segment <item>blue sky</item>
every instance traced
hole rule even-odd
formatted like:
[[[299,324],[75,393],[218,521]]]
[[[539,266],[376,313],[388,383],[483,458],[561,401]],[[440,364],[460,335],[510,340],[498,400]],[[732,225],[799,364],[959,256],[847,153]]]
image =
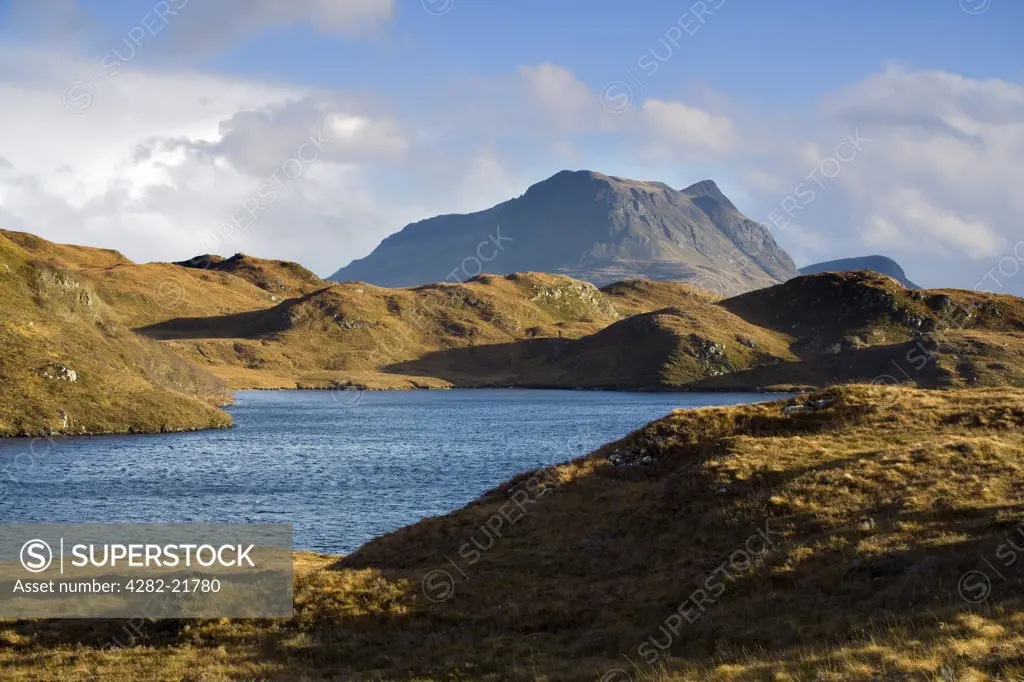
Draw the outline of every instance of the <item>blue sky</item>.
[[[871,141],[804,205],[793,207],[775,238],[801,262],[878,252],[895,257],[923,284],[971,287],[1007,258],[1022,238],[1019,153],[1024,146],[1024,4],[1005,0],[812,1],[769,3],[750,0],[611,2],[600,0],[290,0],[167,0],[178,12],[154,23],[158,1],[54,0],[44,10],[33,0],[0,0],[0,96],[21,106],[22,118],[0,128],[0,216],[6,224],[54,238],[113,246],[136,260],[182,258],[205,249],[292,257],[327,275],[410,221],[438,213],[483,209],[564,168],[586,168],[681,186],[711,176],[750,217],[763,221],[851,134]],[[254,224],[224,236],[222,226],[288,155],[321,125],[343,138],[298,177]],[[127,39],[145,23],[160,32],[144,34],[114,74],[103,57],[126,54]],[[32,132],[44,126],[49,136],[73,141],[31,145]],[[1021,293],[1024,275],[1000,279],[999,287]]]
[[[393,22],[360,41],[343,40],[305,24],[277,27],[199,58],[178,57],[222,72],[339,88],[377,88],[397,94],[428,91],[439,75],[498,75],[539,60],[555,62],[572,69],[580,79],[596,87],[630,67],[635,73],[637,59],[651,48],[665,55],[664,33],[683,16],[693,16],[692,3],[666,0],[644,0],[634,4],[603,0],[454,0],[445,15],[431,15],[418,0],[397,3]],[[710,14],[719,0],[709,0],[706,25],[673,48],[678,63],[664,68],[663,77],[646,83],[655,96],[671,94],[683,81],[703,81],[765,106],[811,104],[818,95],[870,73],[889,60],[918,67],[953,71],[969,77],[1000,77],[1019,81],[1024,73],[1020,31],[1024,28],[1024,4],[997,0],[985,11],[971,16],[954,0],[831,0],[827,2],[728,0]],[[154,3],[137,0],[84,0],[78,5],[106,28],[112,45],[149,11]],[[13,0],[2,0],[0,10],[6,19]],[[102,47],[101,32],[89,37],[96,47]],[[445,0],[427,2],[443,8]]]

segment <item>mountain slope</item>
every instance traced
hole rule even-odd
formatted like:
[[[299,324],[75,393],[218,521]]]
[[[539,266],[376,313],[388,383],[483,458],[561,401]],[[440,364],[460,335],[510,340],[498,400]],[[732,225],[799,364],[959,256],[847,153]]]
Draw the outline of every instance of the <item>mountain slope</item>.
[[[471,386],[497,382],[502,385],[660,390],[673,389],[745,390],[820,386],[849,382],[917,385],[923,387],[1024,386],[1024,300],[1011,296],[962,291],[909,291],[891,278],[876,273],[854,272],[799,277],[779,285],[721,301],[678,284],[631,281],[605,287],[601,293],[623,310],[633,296],[643,296],[624,319],[587,334],[528,339],[520,342],[440,349],[381,368],[388,372],[438,378],[456,385]]]
[[[134,334],[88,280],[80,276],[78,269],[127,266],[131,262],[115,252],[51,244],[30,235],[0,231],[0,296],[4,312],[0,320],[0,437],[20,435],[145,432],[200,429],[230,425],[230,417],[213,406],[230,398],[225,386],[210,374],[185,361],[164,346]],[[33,254],[48,254],[45,262]]]
[[[434,281],[456,281],[481,270],[488,272],[540,271],[564,274],[601,285],[632,278],[691,281],[718,289],[717,294],[733,294],[775,283],[798,275],[793,262],[763,227],[743,216],[710,180],[679,191],[659,182],[642,182],[585,171],[564,171],[529,188],[523,196],[473,214],[440,216],[412,224],[384,240],[372,254],[343,268],[329,278],[335,281],[360,280],[387,287],[409,286]]]
[[[258,387],[281,386],[365,386],[376,388],[442,387],[450,385],[504,383],[512,366],[494,376],[484,359],[497,348],[517,347],[520,342],[548,338],[577,338],[597,331],[637,309],[650,310],[643,300],[670,297],[685,286],[669,283],[653,283],[620,302],[622,309],[593,285],[564,276],[539,273],[516,273],[504,277],[484,275],[460,284],[440,283],[405,289],[388,289],[357,282],[337,284],[307,296],[294,298],[267,309],[224,316],[174,318],[138,329],[143,334],[164,341],[179,353],[218,374],[235,386]],[[403,372],[398,365],[440,352],[462,357],[462,378],[452,383],[436,372]]]
[[[807,275],[829,272],[870,271],[893,277],[908,289],[918,289],[922,288],[908,280],[902,267],[896,261],[884,256],[874,255],[872,256],[849,258],[836,260],[809,265],[799,269],[800,274]]]
[[[58,245],[23,233],[0,233],[27,268],[18,271],[25,287],[8,295],[9,322],[19,323],[33,306],[52,324],[71,321],[68,339],[93,326],[116,331],[124,350],[100,350],[102,357],[146,357],[202,386],[213,375],[232,388],[357,388],[392,389],[494,386],[575,387],[655,390],[807,387],[846,382],[912,383],[923,387],[1024,386],[1024,301],[1016,297],[964,291],[912,291],[888,276],[867,272],[809,275],[724,300],[681,282],[638,280],[618,282],[602,288],[559,274],[480,275],[462,283],[439,283],[404,289],[381,288],[361,282],[324,283],[299,265],[238,255],[232,258],[198,257],[183,265],[164,263],[135,264],[113,251]],[[96,306],[87,316],[59,307],[51,311],[42,292],[64,288],[69,295],[81,289]],[[684,192],[711,214],[733,210],[708,182]],[[12,338],[7,345],[24,355],[39,349]],[[40,413],[69,412],[53,402]],[[73,350],[58,342],[61,353]]]

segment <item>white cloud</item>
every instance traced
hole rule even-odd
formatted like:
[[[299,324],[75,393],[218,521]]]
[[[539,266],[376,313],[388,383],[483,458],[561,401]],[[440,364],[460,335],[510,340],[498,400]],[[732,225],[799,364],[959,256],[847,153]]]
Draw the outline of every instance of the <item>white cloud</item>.
[[[860,228],[867,244],[877,247],[920,251],[934,256],[959,258],[964,255],[977,260],[996,258],[1010,245],[1007,237],[1001,235],[980,219],[956,214],[935,206],[917,189],[903,189],[884,197],[885,205],[875,204],[875,208],[885,214],[870,214]]]
[[[867,243],[876,246],[891,244],[927,279],[970,287],[1024,236],[1020,216],[1024,214],[1024,167],[1019,163],[1024,153],[1024,85],[998,80],[977,80],[950,73],[889,68],[837,93],[826,102],[825,112],[831,119],[857,123],[877,141],[851,167],[846,188],[855,217],[860,219]],[[1024,292],[1024,282],[1012,282],[1012,291]],[[889,241],[886,234],[895,231],[902,237]],[[891,226],[880,234],[877,226],[883,224]]]
[[[526,96],[531,103],[553,129],[563,133],[580,132],[600,126],[600,119],[604,118],[596,95],[568,69],[551,63],[545,63],[540,65],[520,67],[519,73]]]
[[[402,162],[409,150],[411,141],[400,123],[385,112],[375,112],[372,107],[354,97],[316,92],[296,100],[291,99],[259,108],[240,111],[219,123],[216,141],[182,139],[162,143],[164,150],[178,148],[226,161],[236,168],[257,177],[264,177],[274,172],[285,161],[293,157],[338,163]]]
[[[294,24],[307,24],[322,33],[346,36],[359,36],[388,22],[394,17],[396,0],[176,0],[176,4],[183,6],[175,20],[175,31],[167,31],[170,46],[179,50],[219,50],[237,41],[250,38],[267,30],[284,28]]]
[[[1024,168],[1018,160],[1024,156],[1024,85],[1000,80],[979,80],[939,71],[913,71],[889,65],[881,71],[823,98],[822,106],[795,120],[781,119],[765,127],[764,121],[743,121],[738,127],[744,132],[743,150],[753,150],[742,176],[763,199],[754,216],[763,219],[802,183],[816,191],[814,201],[795,212],[803,234],[779,229],[775,237],[800,260],[821,260],[883,252],[903,264],[910,278],[926,286],[972,287],[1024,237],[1020,216],[1024,214]],[[849,163],[830,164],[839,171],[827,179],[818,171],[823,188],[805,178],[827,158],[836,156],[837,144],[856,133],[870,139]],[[1024,274],[1005,283],[1007,292],[1024,293]],[[820,239],[808,239],[809,232],[819,233]],[[841,154],[852,154],[849,146]]]
[[[648,99],[642,105],[642,121],[655,147],[666,154],[673,154],[690,152],[701,153],[723,154],[734,150],[738,142],[738,138],[732,122],[727,118],[681,102],[662,101],[655,99]]]
[[[410,222],[439,213],[483,209],[522,190],[532,174],[509,171],[513,164],[480,139],[460,139],[457,150],[445,134],[423,134],[430,122],[407,123],[368,96],[185,72],[133,68],[94,86],[94,107],[79,116],[67,111],[62,97],[68,77],[87,71],[88,62],[37,52],[12,61],[13,68],[0,67],[0,101],[19,101],[18,109],[0,109],[0,204],[4,227],[31,231],[51,240],[117,248],[138,261],[182,259],[203,251],[237,252],[296,260],[325,275],[371,250],[381,239]],[[263,187],[259,210],[248,216],[245,207]],[[227,238],[217,237],[234,216],[239,222]],[[16,67],[29,59],[37,66],[31,73]]]
[[[3,46],[7,59],[0,64],[0,100],[19,104],[0,110],[0,209],[4,227],[28,230],[54,240],[120,248],[135,260],[170,260],[211,249],[212,237],[300,150],[315,161],[296,166],[247,229],[238,229],[216,250],[294,259],[325,275],[371,250],[384,237],[413,221],[439,214],[483,209],[521,193],[527,186],[563,168],[584,168],[657,180],[676,172],[681,183],[722,175],[754,200],[740,208],[761,221],[855,130],[872,141],[836,174],[776,237],[801,263],[882,251],[902,262],[911,278],[926,285],[971,287],[1024,237],[1019,218],[1024,212],[1024,86],[1003,81],[980,81],[940,72],[911,72],[893,66],[827,97],[820,109],[771,121],[728,112],[728,101],[646,99],[618,114],[606,110],[599,94],[564,67],[549,63],[523,67],[503,76],[439,84],[440,96],[402,108],[377,93],[342,92],[188,71],[157,71],[138,63],[98,83],[93,61]],[[334,3],[302,3],[277,10],[259,1],[251,6],[261,25],[302,20],[333,9]],[[357,15],[339,14],[322,25],[341,31],[365,28],[394,7],[386,2]],[[1024,293],[1024,273],[1006,289]],[[68,100],[67,84],[79,78],[83,83]],[[68,112],[84,103],[93,106],[81,116]]]

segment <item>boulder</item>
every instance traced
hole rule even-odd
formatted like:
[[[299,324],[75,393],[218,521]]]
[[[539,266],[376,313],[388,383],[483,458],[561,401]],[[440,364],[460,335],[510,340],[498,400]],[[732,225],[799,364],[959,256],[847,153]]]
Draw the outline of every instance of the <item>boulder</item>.
[[[41,377],[52,380],[66,381],[70,383],[75,383],[78,379],[78,375],[76,371],[70,368],[60,364],[51,364],[43,367],[40,371]]]

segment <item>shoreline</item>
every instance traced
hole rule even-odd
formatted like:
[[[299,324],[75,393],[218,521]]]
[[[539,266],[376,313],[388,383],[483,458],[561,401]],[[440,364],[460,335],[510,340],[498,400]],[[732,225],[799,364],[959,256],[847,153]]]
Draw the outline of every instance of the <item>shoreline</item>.
[[[232,400],[217,406],[221,410],[236,404],[235,394],[241,391],[278,391],[317,392],[336,391],[350,393],[371,392],[375,393],[398,392],[468,390],[516,390],[582,392],[636,393],[664,394],[669,393],[692,394],[705,393],[709,394],[742,393],[773,395],[796,394],[818,389],[815,387],[763,387],[752,389],[730,387],[724,388],[695,389],[666,387],[662,388],[592,387],[573,387],[538,385],[503,385],[499,386],[473,385],[440,387],[420,386],[382,388],[338,387],[282,387],[232,388]],[[222,425],[215,425],[155,430],[139,430],[133,429],[105,431],[73,432],[52,431],[48,433],[0,435],[0,444],[39,440],[47,441],[60,439],[120,436],[150,436],[228,430],[235,428],[233,422]]]

